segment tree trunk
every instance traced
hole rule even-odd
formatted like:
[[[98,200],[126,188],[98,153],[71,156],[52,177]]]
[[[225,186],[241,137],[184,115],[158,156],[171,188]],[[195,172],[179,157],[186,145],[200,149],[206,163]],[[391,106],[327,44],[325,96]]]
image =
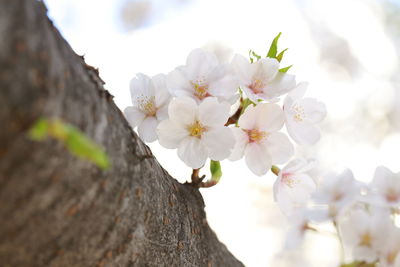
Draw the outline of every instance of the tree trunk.
[[[0,266],[214,266],[242,266],[218,240],[206,221],[203,199],[197,189],[180,184],[168,175],[152,155],[148,147],[142,143],[131,129],[104,86],[95,69],[85,64],[83,58],[76,55],[47,18],[44,3],[32,0],[0,0],[0,213]],[[37,142],[27,139],[27,131],[39,117],[59,118],[74,125],[99,144],[103,146],[111,160],[112,167],[104,172],[92,164],[75,157],[59,142],[52,140]]]

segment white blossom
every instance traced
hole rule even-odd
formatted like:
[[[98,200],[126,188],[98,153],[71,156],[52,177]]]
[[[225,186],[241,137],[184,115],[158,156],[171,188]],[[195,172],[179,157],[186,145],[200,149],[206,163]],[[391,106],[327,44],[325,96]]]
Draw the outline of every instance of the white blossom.
[[[271,168],[272,164],[285,164],[294,153],[294,149],[288,138],[285,134],[278,132],[282,127],[284,122],[284,117],[283,112],[279,106],[275,104],[264,103],[255,106],[250,105],[245,111],[239,119],[238,123],[239,127],[233,127],[236,140],[236,145],[230,157],[231,160],[238,160],[244,156],[246,164],[253,173],[260,176],[264,174]]]
[[[341,174],[337,175],[330,174],[325,177],[322,182],[318,187],[318,190],[314,193],[313,198],[316,204],[322,204],[327,205],[328,209],[328,213],[327,215],[331,218],[336,218],[344,209],[348,207],[355,202],[356,199],[358,199],[360,192],[360,185],[354,178],[352,171],[346,168]]]
[[[349,215],[345,219],[341,220],[339,227],[341,236],[344,243],[348,245],[352,250],[354,260],[365,261],[370,263],[376,261],[379,255],[379,246],[387,239],[388,233],[393,226],[388,216],[382,216],[382,214],[378,213],[371,214],[363,209],[356,209],[350,211]]]
[[[380,166],[376,168],[373,180],[370,184],[370,191],[371,197],[376,205],[381,205],[386,206],[394,208],[399,207],[400,201],[400,173],[394,173],[384,166]]]
[[[303,98],[307,87],[307,83],[299,83],[296,88],[287,95],[284,101],[284,108],[286,123],[286,127],[289,134],[293,139],[293,140],[299,144],[315,144],[320,138],[320,132],[318,128],[315,124],[320,122],[326,117],[326,108],[324,104],[312,98]]]
[[[146,142],[152,142],[157,139],[156,128],[160,121],[168,117],[167,110],[171,97],[167,90],[166,86],[165,75],[159,74],[151,78],[143,74],[139,73],[131,80],[130,87],[131,97],[133,106],[127,107],[124,111],[126,117],[132,128],[138,127],[138,131],[140,138]]]
[[[400,267],[400,229],[394,226],[389,226],[389,230],[385,238],[380,238],[377,242],[377,249],[379,252],[379,257],[380,267]]]
[[[307,172],[314,167],[315,163],[314,161],[307,161],[300,158],[291,161],[282,169],[280,171],[274,185],[274,198],[282,212],[287,215],[291,214],[296,209],[305,205],[310,198],[312,193],[316,190],[316,183]]]
[[[290,227],[288,232],[286,236],[286,240],[284,246],[285,249],[295,249],[299,247],[303,241],[305,233],[309,228],[309,224],[310,220],[308,217],[308,211],[304,209],[298,209],[293,212],[288,218],[289,224],[290,222]]]
[[[239,79],[240,86],[250,100],[256,103],[260,100],[266,100],[270,102],[274,102],[278,100],[277,98],[293,89],[295,86],[295,76],[290,74],[279,72],[279,64],[278,60],[271,58],[262,58],[253,63],[241,55],[235,55],[232,61],[232,67],[234,71]]]
[[[234,137],[230,128],[224,126],[228,119],[229,115],[230,105],[225,102],[219,103],[218,98],[210,97],[206,98],[198,105],[192,98],[186,97],[179,97],[171,101],[168,109],[169,119],[162,121],[159,125],[157,130],[159,138],[159,143],[163,146],[170,149],[178,149],[177,153],[179,157],[185,164],[194,169],[202,167],[208,157],[213,160],[223,160],[229,156],[234,145]]]
[[[238,99],[238,84],[237,80],[229,69],[229,65],[220,64],[215,54],[199,48],[192,51],[187,58],[186,65],[178,67],[168,74],[167,81],[168,88],[171,94],[178,97],[183,96],[187,96],[193,98],[199,104],[204,98],[212,96],[217,97],[220,102],[227,101],[232,104]]]

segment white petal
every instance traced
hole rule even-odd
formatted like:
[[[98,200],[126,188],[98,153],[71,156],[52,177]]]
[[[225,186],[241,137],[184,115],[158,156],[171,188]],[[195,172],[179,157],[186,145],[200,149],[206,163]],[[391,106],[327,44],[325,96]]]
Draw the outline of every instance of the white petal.
[[[235,138],[235,145],[231,154],[229,157],[229,160],[234,161],[241,159],[243,157],[245,149],[249,141],[248,135],[241,129],[236,127],[232,128],[231,129]]]
[[[286,116],[293,116],[293,112],[292,112],[291,108],[293,105],[295,101],[294,100],[290,95],[287,95],[284,100],[283,107],[284,113],[285,111]]]
[[[156,130],[158,123],[157,119],[154,117],[148,117],[143,120],[143,121],[138,127],[138,132],[141,139],[146,142],[152,142],[156,140],[157,140],[157,135]]]
[[[196,169],[200,168],[204,165],[207,158],[207,152],[205,148],[201,143],[200,139],[198,138],[189,136],[182,140],[180,144],[179,145],[178,150],[177,152],[180,159],[188,166],[194,169]]]
[[[325,104],[316,100],[317,99],[309,98],[304,98],[299,101],[299,104],[304,108],[305,112],[305,116],[309,122],[315,123],[319,123],[320,122],[325,118],[327,113]]]
[[[156,115],[157,119],[160,121],[164,120],[168,118],[168,105],[164,105],[162,106],[157,110]]]
[[[306,122],[298,122],[291,120],[293,121],[288,121],[287,125],[287,130],[292,139],[297,143],[300,144],[304,145],[304,144],[308,145],[315,144],[320,138],[320,132],[318,128],[318,127]]]
[[[389,169],[383,166],[380,166],[376,168],[373,180],[370,185],[371,191],[377,200],[381,202],[382,204],[387,205],[387,204],[395,206],[400,202],[400,173],[394,173]],[[390,198],[387,197],[390,196]]]
[[[176,123],[181,125],[184,127],[186,127],[195,122],[197,117],[197,106],[196,102],[192,99],[188,97],[178,97],[171,101],[168,108],[169,119]]]
[[[272,132],[277,131],[282,128],[283,125],[285,120],[283,111],[282,110],[277,104],[273,104],[266,103],[262,104],[259,104],[256,106],[257,122],[256,124],[258,129],[264,131]]]
[[[281,184],[279,176],[273,185],[274,201],[275,201],[282,212],[284,214],[287,216],[291,216],[289,215],[294,212],[295,206],[293,202],[289,196],[288,190]]]
[[[376,261],[377,257],[377,253],[374,249],[364,246],[355,246],[357,247],[353,248],[353,255],[354,259],[360,261],[364,261],[368,263],[372,263],[372,262]]]
[[[279,63],[277,59],[269,58],[262,58],[256,62],[255,61],[252,65],[253,69],[254,69],[253,78],[268,82],[274,79],[274,78],[277,74],[279,69]]]
[[[174,70],[170,72],[167,76],[166,80],[167,88],[170,94],[174,96],[192,95],[193,93],[193,88],[181,67],[179,67]]]
[[[238,121],[239,126],[243,129],[245,129],[250,130],[255,128],[256,127],[257,117],[257,112],[254,106],[250,104],[246,109],[245,111],[240,117]]]
[[[393,181],[396,179],[395,174],[391,170],[384,166],[378,166],[375,171],[372,183],[371,182],[371,187],[376,188],[379,190],[385,191],[388,187],[393,186]]]
[[[269,98],[273,98],[278,97],[288,92],[294,88],[296,84],[295,80],[295,76],[290,74],[278,72],[273,80],[264,88],[264,92]]]
[[[302,173],[310,170],[316,166],[317,161],[313,159],[307,160],[306,160],[302,158],[296,158],[288,163],[282,170],[282,172],[298,173]]]
[[[220,127],[209,131],[205,132],[201,138],[202,142],[207,149],[209,157],[213,160],[221,160],[225,159],[230,155],[235,143],[235,139],[232,132],[230,128],[224,127]]]
[[[244,92],[247,97],[254,103],[258,103],[260,99],[261,100],[267,100],[260,94],[255,94],[249,87],[245,86],[241,86],[241,88]]]
[[[259,176],[266,174],[271,167],[272,165],[271,158],[270,156],[261,145],[254,143],[250,143],[246,146],[245,151],[245,161],[250,170],[255,174]]]
[[[189,79],[193,81],[204,78],[208,78],[208,76],[212,71],[218,64],[218,60],[216,56],[212,53],[204,50],[204,49],[199,48],[192,51],[188,56],[186,63],[185,69]]]
[[[232,68],[236,75],[238,76],[241,87],[242,86],[250,84],[253,75],[251,67],[251,64],[248,59],[241,55],[237,54],[236,54],[232,60]]]
[[[285,134],[279,132],[276,132],[272,133],[268,136],[265,145],[266,149],[267,148],[272,160],[272,164],[283,164],[290,159],[291,155],[292,157],[294,153],[294,148]]]
[[[308,86],[308,83],[306,82],[302,82],[298,84],[297,85],[293,90],[288,93],[288,97],[292,98],[294,100],[300,99],[304,96]]]
[[[289,186],[284,183],[282,185],[283,190],[281,191],[286,191],[286,197],[290,198],[291,201],[296,204],[304,204],[309,200],[311,195],[316,189],[316,185],[314,181],[309,175],[303,174],[293,174],[290,179],[292,179],[292,186]]]
[[[154,85],[155,93],[155,103],[157,108],[167,105],[170,100],[171,96],[169,92],[168,91],[166,81],[166,76],[163,74],[159,74],[151,78]]]
[[[208,90],[208,93],[213,96],[216,96],[223,100],[227,101],[231,98],[236,94],[238,93],[239,84],[238,84],[237,80],[234,76],[225,74],[225,75],[214,81],[210,82]]]
[[[132,99],[132,103],[135,103],[136,101],[137,96],[143,95],[146,96],[154,96],[154,86],[151,81],[150,77],[141,73],[137,73],[135,77],[130,81],[130,90]]]
[[[202,124],[206,126],[212,127],[223,126],[227,121],[229,117],[230,105],[226,102],[221,103],[214,97],[209,97],[205,99],[199,106],[199,119]]]
[[[142,111],[135,107],[129,106],[131,107],[126,107],[124,111],[125,116],[132,128],[134,128],[142,122],[146,116]]]
[[[186,129],[181,127],[180,125],[175,123],[170,120],[165,120],[161,122],[160,122],[157,128],[157,130],[159,142],[162,146],[166,148],[173,149],[178,147],[181,141],[189,135],[187,130]]]

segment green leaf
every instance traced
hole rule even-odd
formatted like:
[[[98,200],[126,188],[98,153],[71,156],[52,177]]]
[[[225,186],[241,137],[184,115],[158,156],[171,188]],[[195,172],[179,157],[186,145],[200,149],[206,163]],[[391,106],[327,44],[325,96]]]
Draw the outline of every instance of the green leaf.
[[[279,72],[284,73],[285,73],[294,65],[292,65],[279,69]]]
[[[280,63],[282,59],[284,54],[288,49],[287,47],[286,49],[285,49],[279,53],[276,57],[276,58]]]
[[[268,52],[267,57],[274,58],[278,57],[277,56],[278,46],[277,48],[278,44],[278,41],[282,33],[280,32],[273,40],[270,47]]]
[[[28,132],[28,135],[32,140],[39,141],[43,140],[47,136],[49,125],[47,120],[42,118],[38,120],[37,120]]]
[[[85,135],[85,134],[71,124],[66,123],[59,119],[49,119],[41,118],[33,125],[29,131],[29,136],[32,140],[41,141],[46,137],[51,137],[63,143],[71,153],[77,157],[90,161],[102,169],[106,169],[110,167],[110,163],[108,157],[102,148]]]
[[[218,183],[222,175],[222,173],[221,166],[219,161],[215,161],[211,160],[210,163],[211,181],[212,181],[216,184]]]

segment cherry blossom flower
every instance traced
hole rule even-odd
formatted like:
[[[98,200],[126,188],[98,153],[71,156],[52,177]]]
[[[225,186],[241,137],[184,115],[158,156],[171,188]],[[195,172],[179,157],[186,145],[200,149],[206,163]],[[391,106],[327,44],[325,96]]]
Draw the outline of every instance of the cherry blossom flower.
[[[360,185],[354,178],[352,171],[346,168],[341,174],[337,175],[330,174],[326,176],[322,182],[319,186],[317,191],[314,193],[313,198],[316,204],[322,204],[327,205],[328,209],[328,214],[326,215],[332,218],[336,218],[339,214],[356,201],[359,196],[360,192]]]
[[[286,240],[284,246],[285,249],[295,249],[299,247],[303,241],[305,233],[309,228],[309,224],[310,220],[307,215],[308,215],[307,210],[299,209],[293,212],[288,218],[290,223],[290,227],[288,232],[286,236]]]
[[[220,102],[227,101],[232,104],[238,99],[238,83],[236,78],[232,75],[228,65],[219,64],[217,57],[212,53],[199,48],[192,51],[187,58],[186,65],[177,68],[168,74],[167,83],[170,93],[175,96],[187,96],[195,99],[197,103],[200,103],[204,98],[212,96],[217,97]]]
[[[284,164],[293,155],[294,149],[288,138],[285,134],[278,132],[282,127],[284,122],[283,110],[276,104],[265,103],[254,106],[250,105],[245,111],[239,119],[238,123],[239,127],[234,127],[233,129],[236,140],[236,144],[229,160],[238,160],[244,156],[246,164],[253,173],[260,176],[265,174],[271,168],[272,164]]]
[[[340,234],[344,243],[348,245],[352,248],[352,252],[354,259],[359,261],[374,262],[378,257],[379,246],[387,238],[388,234],[392,228],[392,224],[389,216],[382,216],[382,214],[378,213],[371,214],[363,209],[354,209],[356,210],[351,210],[347,218],[341,220],[339,230],[340,228]]]
[[[283,109],[285,113],[286,127],[289,134],[293,139],[293,140],[299,144],[315,144],[320,138],[320,130],[314,125],[320,122],[326,117],[326,108],[324,104],[312,98],[303,98],[307,87],[307,83],[301,83],[285,97]]]
[[[225,159],[229,156],[234,145],[235,140],[232,132],[230,128],[224,126],[228,119],[229,115],[230,105],[225,102],[219,103],[216,97],[205,98],[199,105],[191,98],[187,97],[179,97],[171,101],[168,109],[169,119],[162,121],[158,127],[159,143],[166,148],[173,149],[178,148],[177,152],[179,157],[185,164],[194,169],[202,167],[208,157],[217,161]]]
[[[286,236],[286,239],[284,247],[286,249],[295,249],[299,247],[302,243],[307,230],[316,231],[318,230],[313,226],[319,223],[324,222],[326,217],[324,213],[319,209],[310,209],[307,207],[299,207],[287,216],[290,227],[288,232]]]
[[[282,212],[287,215],[292,213],[296,209],[305,205],[310,198],[312,193],[316,190],[316,183],[307,172],[314,167],[316,161],[307,161],[300,158],[291,161],[280,171],[274,185],[274,198]]]
[[[270,102],[274,102],[278,100],[277,98],[293,89],[295,86],[295,76],[290,74],[279,72],[279,64],[278,60],[271,58],[263,58],[251,64],[246,58],[240,55],[235,55],[231,63],[233,70],[239,78],[240,86],[250,100],[256,103],[260,100],[266,100]]]
[[[383,205],[394,208],[399,207],[400,201],[400,173],[394,173],[384,166],[380,166],[376,168],[373,180],[370,185],[371,196],[376,205]]]
[[[129,106],[124,111],[126,117],[132,128],[138,127],[138,133],[141,139],[147,142],[152,142],[157,139],[156,128],[160,121],[168,117],[168,107],[171,97],[166,88],[166,80],[165,75],[159,74],[151,78],[143,74],[139,73],[132,79],[130,85],[130,89],[133,106]]]
[[[379,252],[379,259],[380,265],[378,266],[385,267],[400,267],[400,229],[394,226],[389,226],[389,230],[385,238],[380,238],[377,243],[377,249]]]

